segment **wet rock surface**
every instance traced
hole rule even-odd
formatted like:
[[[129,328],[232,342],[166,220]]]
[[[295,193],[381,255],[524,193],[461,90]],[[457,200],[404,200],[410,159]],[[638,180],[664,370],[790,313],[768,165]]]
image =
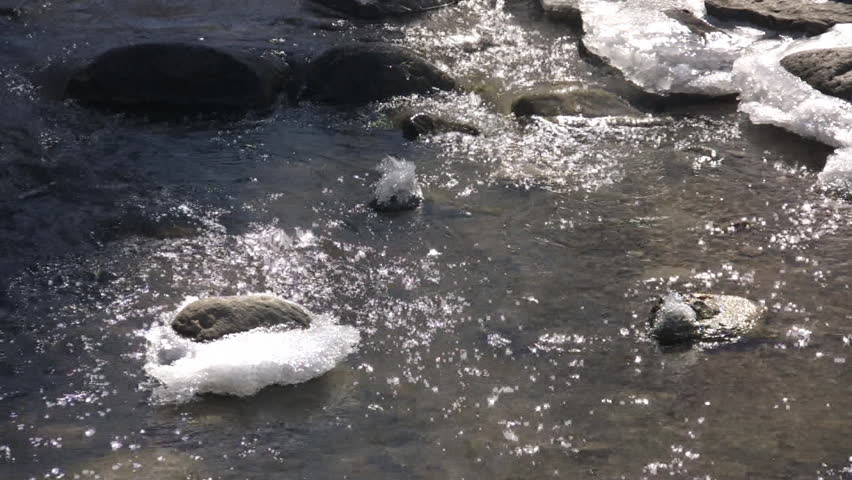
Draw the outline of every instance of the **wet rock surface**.
[[[650,320],[651,334],[661,345],[675,345],[702,342],[719,342],[732,341],[754,330],[765,313],[764,307],[752,301],[737,296],[706,294],[693,294],[683,295],[676,293],[671,293],[660,298],[652,310]]]
[[[691,32],[704,38],[710,33],[721,33],[727,35],[724,31],[710,24],[704,20],[695,16],[692,12],[687,9],[668,9],[663,11],[665,15],[677,21],[688,28]]]
[[[264,295],[216,297],[202,299],[192,303],[181,310],[172,322],[172,327],[178,334],[196,341],[209,341],[218,339],[226,335],[243,332],[260,327],[269,327],[283,325],[295,328],[308,328],[311,323],[310,314],[303,308],[293,303],[282,300],[276,297]]]
[[[852,22],[852,4],[844,0],[827,0],[823,2],[805,2],[801,0],[706,0],[705,5],[709,14],[721,19],[753,23],[761,27],[805,33],[811,35],[823,33],[836,24]]]
[[[171,108],[193,110],[236,110],[260,108],[271,105],[276,99],[284,83],[287,67],[279,60],[263,58],[239,51],[186,43],[147,43],[116,48],[99,55],[95,60],[72,75],[65,90],[65,95],[87,104],[117,108],[122,110]]]
[[[455,4],[458,0],[331,0],[312,0],[317,4],[332,10],[354,18],[376,20],[422,13]]]
[[[817,90],[825,94],[837,97],[852,102],[852,47],[846,48],[811,50],[795,53],[782,59],[781,64],[786,70],[802,79]]]
[[[564,115],[591,117],[618,116],[636,116],[641,114],[627,102],[614,94],[598,88],[574,87],[562,87],[560,88],[539,88],[523,94],[514,100],[510,109],[519,118],[534,116],[549,117]]]
[[[475,127],[464,123],[445,118],[441,116],[425,112],[415,112],[417,113],[406,112],[399,117],[396,122],[402,131],[405,138],[411,140],[415,140],[421,136],[426,136],[450,133],[458,133],[475,136],[480,134],[479,130]]]
[[[411,50],[386,44],[356,44],[337,47],[325,52],[313,61],[307,73],[305,98],[331,104],[346,105],[355,105],[378,101],[401,95],[418,94],[428,94],[438,90],[453,90],[456,86],[456,82],[441,70],[427,61]]]

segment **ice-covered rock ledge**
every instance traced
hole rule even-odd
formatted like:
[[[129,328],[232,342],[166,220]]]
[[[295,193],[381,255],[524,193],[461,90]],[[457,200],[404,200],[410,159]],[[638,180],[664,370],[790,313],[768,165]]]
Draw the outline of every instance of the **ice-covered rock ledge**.
[[[852,47],[852,24],[841,24],[819,36],[804,40],[776,42],[759,42],[744,56],[734,64],[734,83],[741,91],[740,110],[746,113],[752,122],[759,124],[770,124],[838,148],[828,160],[825,169],[819,176],[821,186],[829,190],[842,192],[847,195],[852,191],[852,102],[822,93],[786,69],[781,63],[784,58],[803,51],[835,48]]]
[[[590,53],[603,59],[623,73],[625,78],[644,90],[659,95],[680,94],[722,96],[738,93],[732,78],[732,66],[748,47],[765,36],[765,32],[753,28],[739,27],[723,30],[707,22],[706,12],[703,0],[581,0],[579,6],[582,14],[584,33],[583,44]]]

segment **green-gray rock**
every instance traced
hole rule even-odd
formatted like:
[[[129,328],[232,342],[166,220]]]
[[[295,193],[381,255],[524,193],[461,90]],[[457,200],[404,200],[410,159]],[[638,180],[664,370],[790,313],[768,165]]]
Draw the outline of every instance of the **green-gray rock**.
[[[519,118],[534,116],[546,117],[563,116],[603,117],[608,116],[638,116],[642,114],[624,100],[613,93],[597,88],[577,87],[558,87],[554,88],[540,87],[520,95],[514,100],[510,110]]]
[[[765,314],[765,308],[755,302],[737,296],[706,294],[694,294],[682,295],[673,293],[661,297],[652,310],[650,320],[651,334],[661,345],[687,344],[701,342],[717,342],[734,341],[754,330]]]
[[[201,342],[215,340],[229,334],[243,332],[256,328],[283,325],[293,328],[308,328],[311,323],[311,315],[299,305],[266,295],[252,295],[248,296],[213,297],[196,301],[183,308],[174,319],[171,326],[179,335]]]

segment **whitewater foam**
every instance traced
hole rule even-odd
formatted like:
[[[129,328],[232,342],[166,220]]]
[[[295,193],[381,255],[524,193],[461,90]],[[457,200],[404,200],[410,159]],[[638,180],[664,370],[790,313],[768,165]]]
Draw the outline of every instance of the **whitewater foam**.
[[[819,176],[822,186],[849,192],[852,185],[852,103],[839,98],[821,93],[785,69],[780,62],[787,56],[801,51],[852,46],[852,24],[842,24],[819,36],[804,40],[776,42],[759,42],[752,47],[749,53],[734,63],[734,80],[741,93],[740,111],[745,112],[753,123],[773,125],[838,148],[828,160],[824,170]]]
[[[422,192],[415,173],[416,167],[414,163],[388,156],[379,163],[378,170],[382,172],[382,176],[375,188],[375,200],[380,205],[388,205],[392,204],[405,205],[418,203],[422,197]]]
[[[764,32],[754,28],[739,27],[699,34],[665,13],[669,9],[687,10],[700,19],[707,17],[703,0],[628,0],[616,2],[609,0],[582,0],[580,4],[585,32],[584,41],[586,48],[596,55],[605,58],[629,80],[644,90],[658,94],[682,93],[717,96],[737,93],[731,71],[734,61],[742,55],[746,48],[764,36]]]
[[[209,393],[249,396],[270,385],[284,385],[301,383],[326,373],[356,350],[361,336],[356,328],[337,324],[331,316],[316,315],[310,328],[289,330],[284,327],[259,328],[225,337],[209,343],[198,343],[179,336],[168,324],[158,323],[144,333],[147,343],[145,372],[158,383],[153,392],[155,402],[180,403],[192,400],[196,394]]]

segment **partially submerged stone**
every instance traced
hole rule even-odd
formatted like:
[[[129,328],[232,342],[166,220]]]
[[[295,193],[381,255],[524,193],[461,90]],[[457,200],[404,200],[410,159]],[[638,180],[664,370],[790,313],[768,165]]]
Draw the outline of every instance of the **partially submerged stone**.
[[[683,9],[673,8],[662,11],[665,15],[686,27],[693,33],[704,38],[711,33],[719,33],[727,36],[728,34],[698,17],[688,9]]]
[[[540,87],[521,95],[512,102],[511,111],[519,118],[523,117],[538,116],[542,117],[569,116],[599,117],[610,116],[637,116],[641,113],[623,99],[612,93],[598,88],[576,87],[558,87],[554,88]]]
[[[799,32],[811,35],[822,34],[836,24],[852,22],[852,4],[847,0],[832,0],[814,1],[792,0],[704,0],[708,14],[720,19],[747,22],[769,29]]]
[[[422,136],[436,135],[454,132],[477,137],[480,133],[476,127],[442,117],[434,114],[423,112],[415,113],[404,113],[398,123],[404,137],[410,140],[414,140]]]
[[[702,342],[718,342],[733,341],[754,330],[765,313],[765,308],[755,302],[737,296],[706,294],[693,294],[683,295],[676,293],[670,293],[660,298],[652,310],[650,320],[651,334],[662,345],[688,344]]]
[[[354,18],[376,20],[422,13],[455,4],[458,0],[312,0],[316,3],[335,11]]]
[[[244,52],[232,51],[199,44],[181,43],[146,43],[115,48],[104,53],[72,75],[65,89],[65,96],[77,99],[84,103],[129,110],[152,108],[170,108],[207,111],[212,110],[239,110],[266,107],[274,102],[281,90],[287,75],[287,67],[278,61],[254,56]]]
[[[453,90],[456,86],[456,82],[441,70],[410,50],[400,47],[383,44],[353,44],[333,48],[325,52],[312,62],[307,75],[305,96],[310,99],[326,103],[342,105],[355,105],[384,100],[397,96],[416,94],[429,94],[439,90]]]
[[[212,297],[199,300],[188,305],[181,310],[170,325],[178,334],[196,341],[209,341],[218,339],[226,335],[243,332],[260,327],[287,326],[293,328],[308,328],[311,323],[310,313],[298,305],[273,296],[263,295]]]
[[[554,20],[561,21],[578,26],[582,24],[581,12],[579,6],[580,0],[539,0],[542,9],[546,16]]]
[[[820,92],[852,102],[852,46],[843,48],[837,48],[801,51],[785,57],[781,60],[781,64],[786,70],[800,78]]]

